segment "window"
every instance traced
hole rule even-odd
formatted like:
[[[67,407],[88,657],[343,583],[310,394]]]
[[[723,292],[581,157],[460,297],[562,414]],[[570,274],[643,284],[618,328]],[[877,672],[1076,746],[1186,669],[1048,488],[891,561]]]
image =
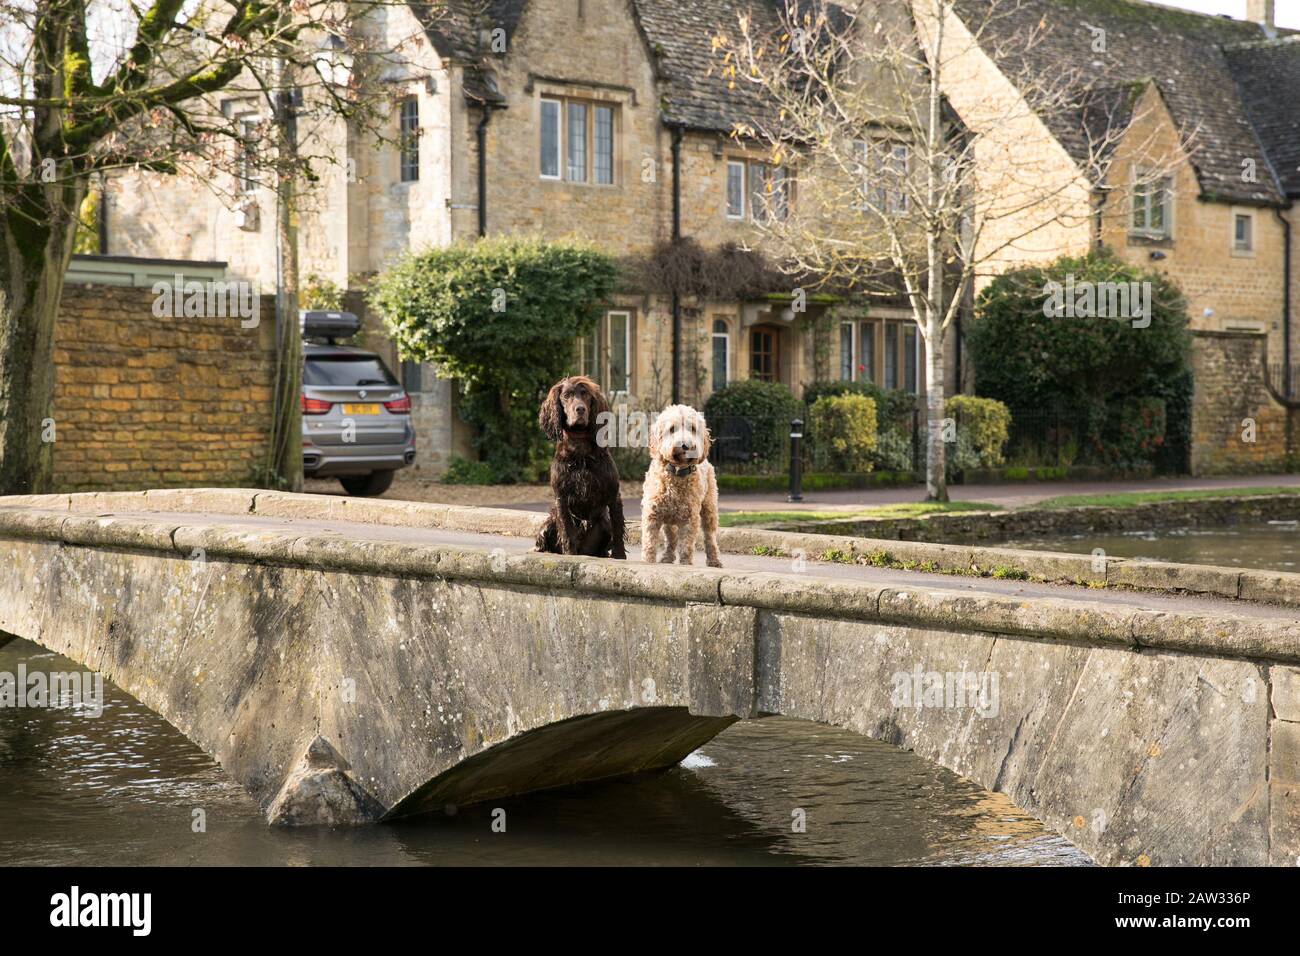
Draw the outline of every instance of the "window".
[[[540,174],[542,178],[560,179],[560,102],[555,100],[543,99],[540,104]]]
[[[745,213],[744,200],[745,164],[738,161],[728,161],[727,166],[726,197],[726,214],[729,219],[743,219]]]
[[[1171,233],[1171,203],[1172,181],[1168,176],[1154,179],[1144,177],[1143,173],[1139,171],[1133,187],[1133,206],[1132,231],[1137,234],[1160,238],[1168,237]]]
[[[751,330],[750,343],[750,377],[763,381],[778,381],[780,376],[779,359],[780,330],[768,327],[756,327]]]
[[[258,187],[256,170],[258,122],[254,117],[239,120],[240,141],[236,172],[238,192],[246,195],[255,192]]]
[[[614,185],[616,120],[614,107],[580,100],[546,98],[540,101],[540,157],[539,170],[541,178],[581,183]]]
[[[566,179],[576,182],[585,182],[587,178],[587,108],[585,104],[569,102],[567,106],[567,158]]]
[[[858,169],[861,185],[861,198],[857,208],[892,215],[906,214],[909,208],[909,197],[907,191],[910,163],[910,148],[905,144],[874,140],[859,140],[854,143],[854,150],[858,157]]]
[[[842,322],[840,330],[840,380],[845,381],[852,381],[856,379],[855,372],[855,323],[849,322]]]
[[[730,365],[730,336],[727,322],[723,320],[715,320],[713,324],[712,341],[712,387],[715,392],[727,384]]]
[[[874,319],[845,322],[841,324],[840,345],[840,376],[842,380],[874,382],[888,389],[902,389],[915,394],[921,389],[919,334],[913,320],[886,320]]]
[[[398,382],[379,357],[360,355],[341,355],[334,357],[314,356],[304,360],[303,384],[320,387],[354,387],[371,385],[386,386],[397,386]]]
[[[1249,214],[1234,214],[1234,231],[1233,250],[1239,252],[1248,252],[1253,250],[1253,216]]]
[[[593,334],[580,339],[578,345],[578,360],[579,372],[590,377],[609,393],[630,393],[632,389],[632,371],[634,363],[634,324],[631,310],[610,310],[601,317]]]
[[[726,218],[757,220],[770,217],[784,220],[788,210],[788,184],[785,168],[759,161],[728,160],[727,165],[726,194]]]
[[[419,121],[418,100],[417,96],[408,96],[402,100],[400,108],[399,135],[400,161],[400,181],[405,182],[417,181],[419,177]]]
[[[611,107],[598,105],[594,108],[593,123],[593,160],[594,182],[604,185],[613,184],[613,138],[614,134],[613,119],[613,111]]]

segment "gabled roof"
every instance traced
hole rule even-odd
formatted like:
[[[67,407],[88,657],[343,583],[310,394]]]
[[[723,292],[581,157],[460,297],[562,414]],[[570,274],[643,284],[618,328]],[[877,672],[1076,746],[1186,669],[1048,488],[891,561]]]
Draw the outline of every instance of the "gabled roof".
[[[735,33],[740,15],[750,13],[759,31],[776,31],[779,25],[777,11],[782,0],[631,0],[632,12],[642,32],[662,87],[661,111],[665,122],[697,129],[731,132],[735,123],[756,119],[764,108],[761,95],[750,83],[731,83],[722,74],[722,55],[713,51],[711,39],[720,31]],[[504,28],[509,42],[518,26],[528,0],[407,0],[440,55],[466,65],[466,93],[475,99],[499,97],[492,85],[490,70],[483,69],[478,30]]]
[[[755,33],[776,33],[780,25],[777,0],[634,0],[635,11],[656,61],[664,89],[661,107],[665,122],[702,130],[731,132],[736,123],[752,121],[763,116],[767,105],[754,85],[743,81],[731,82],[723,73],[723,57],[712,48],[712,38],[720,33],[736,36],[741,14],[751,15]]]
[[[507,51],[528,0],[407,0],[408,5],[425,31],[440,57],[465,66],[464,94],[475,101],[500,102],[504,99],[496,88],[490,69],[484,69],[479,30],[504,29],[507,39]]]
[[[1227,47],[1224,52],[1238,85],[1238,91],[1284,191],[1289,197],[1300,198],[1300,37],[1292,36],[1266,41]]]
[[[985,31],[985,48],[1010,78],[1060,77],[1062,70],[1078,70],[1094,83],[1094,98],[1105,90],[1138,92],[1150,82],[1157,86],[1182,134],[1193,138],[1191,160],[1205,198],[1256,204],[1280,204],[1286,201],[1239,89],[1227,49],[1238,44],[1267,39],[1259,24],[1185,11],[1139,0],[1017,0],[989,18],[986,0],[959,0],[958,12],[965,22]],[[1095,105],[1042,118],[1076,163],[1088,160],[1088,130],[1098,121]],[[1039,41],[1027,47],[1010,41],[1035,33]],[[1094,50],[1098,30],[1105,30],[1105,52]],[[1256,182],[1249,182],[1242,172],[1252,165],[1259,171]]]

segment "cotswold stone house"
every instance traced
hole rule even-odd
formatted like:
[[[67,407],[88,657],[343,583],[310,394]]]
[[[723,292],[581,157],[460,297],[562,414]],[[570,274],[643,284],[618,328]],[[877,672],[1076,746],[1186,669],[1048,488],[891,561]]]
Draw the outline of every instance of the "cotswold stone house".
[[[584,237],[622,258],[646,258],[665,243],[691,241],[706,252],[759,241],[753,223],[773,188],[790,204],[800,199],[781,190],[782,172],[730,133],[764,107],[750,86],[727,82],[710,40],[744,11],[776,28],[776,0],[450,0],[376,7],[368,22],[379,46],[395,52],[382,80],[393,92],[388,138],[381,144],[340,124],[319,136],[338,157],[300,214],[301,269],[352,290],[407,250],[490,234],[521,232]],[[1221,335],[1266,335],[1274,362],[1288,357],[1298,339],[1293,314],[1300,287],[1293,251],[1300,180],[1300,43],[1271,29],[1271,0],[1250,0],[1255,23],[1193,14],[1135,0],[1016,0],[987,30],[1041,30],[1047,41],[1026,56],[1043,76],[1066,69],[1101,71],[1100,89],[1113,92],[1112,123],[1142,117],[1131,141],[1164,141],[1176,150],[1194,133],[1168,179],[1147,190],[1093,190],[1079,145],[1098,115],[1090,110],[1031,118],[1015,131],[1017,149],[1041,152],[1044,167],[1064,176],[1067,213],[1023,235],[1006,219],[987,241],[1016,236],[988,273],[1106,243],[1132,261],[1166,270],[1188,294],[1196,327],[1220,335],[1197,348],[1227,348]],[[866,378],[890,388],[924,389],[921,343],[904,303],[894,300],[810,302],[805,313],[791,309],[789,288],[758,281],[716,300],[633,282],[611,301],[594,336],[576,345],[574,365],[635,404],[660,405],[674,394],[700,405],[710,391],[738,377],[784,381],[798,394],[813,379]],[[274,195],[254,182],[239,184],[246,199],[230,211],[202,185],[149,175],[124,177],[110,191],[104,213],[110,253],[226,260],[232,275],[275,286]],[[993,32],[976,42],[959,8],[948,34],[970,48],[963,69],[947,71],[949,101],[967,125],[978,125],[982,102],[1019,96]],[[451,386],[427,368],[405,366],[421,447],[421,467],[439,473],[452,453],[472,454]],[[1127,134],[1109,159],[1110,182],[1128,186],[1137,173]],[[949,391],[958,391],[959,362],[949,360]],[[392,352],[380,333],[370,333],[367,345]],[[947,343],[960,356],[960,327]]]
[[[370,20],[383,46],[401,54],[385,80],[394,89],[390,142],[378,146],[340,127],[333,135],[347,162],[330,169],[300,217],[301,268],[350,289],[407,250],[490,234],[521,232],[584,237],[621,258],[646,257],[673,238],[693,240],[704,253],[757,240],[752,223],[781,172],[729,134],[761,105],[743,84],[730,89],[709,40],[719,26],[734,25],[742,7],[731,0],[498,0],[477,4],[378,6]],[[813,378],[868,377],[892,388],[923,389],[917,330],[900,301],[830,307],[813,295],[803,313],[791,308],[791,290],[767,282],[718,301],[646,287],[628,289],[614,297],[592,339],[575,345],[575,366],[634,403],[665,405],[673,394],[675,328],[677,394],[698,404],[727,381],[747,376],[784,382],[797,393]],[[232,273],[274,287],[274,195],[250,182],[243,210],[227,210],[200,185],[147,176],[118,181],[107,204],[108,253],[226,259]],[[403,374],[414,397],[423,466],[439,472],[451,453],[470,453],[451,387],[427,369],[406,367]],[[753,9],[776,25],[776,6],[762,1]]]
[[[1261,385],[1263,350],[1274,367],[1268,378],[1277,391],[1300,388],[1299,376],[1283,370],[1295,364],[1299,337],[1300,269],[1296,265],[1300,218],[1300,36],[1275,28],[1273,0],[1248,0],[1248,21],[1204,15],[1141,0],[1020,0],[986,22],[981,2],[961,0],[946,27],[954,53],[944,92],[968,125],[977,123],[983,102],[1020,97],[1025,82],[1080,70],[1092,79],[1096,96],[1078,109],[1057,111],[1016,130],[1017,149],[1037,152],[1078,180],[1062,194],[1074,211],[1045,228],[1026,231],[1013,217],[988,242],[1016,237],[989,271],[1079,253],[1103,243],[1129,262],[1167,273],[1186,293],[1195,339],[1194,471],[1282,467],[1286,453],[1285,412]],[[1125,130],[1106,159],[1104,187],[1091,189],[1084,168],[1101,125]],[[1243,418],[1267,420],[1267,441],[1244,443],[1240,437]],[[1151,183],[1142,157],[1153,155],[1168,159]],[[1029,48],[1006,41],[1032,33],[1040,40]]]
[[[1094,96],[1079,109],[1041,117],[1020,148],[1054,153],[1080,173],[1072,223],[1024,235],[1002,258],[1009,264],[1047,259],[1105,243],[1130,262],[1167,272],[1187,294],[1196,329],[1265,331],[1280,351],[1286,328],[1295,324],[1285,309],[1289,286],[1293,302],[1300,278],[1285,271],[1288,234],[1300,221],[1293,203],[1300,190],[1300,35],[1283,35],[1273,26],[1273,0],[1250,0],[1249,9],[1256,22],[1198,14],[1142,0],[1019,0],[986,22],[978,0],[961,0],[949,25],[952,48],[963,50],[963,68],[949,70],[946,94],[964,119],[978,115],[980,100],[1018,94],[1015,83],[1080,70],[1093,82]],[[1083,177],[1089,139],[1096,141],[1098,124],[1126,129],[1109,159],[1104,188],[1090,191]],[[1170,158],[1170,168],[1158,182],[1134,188],[1142,172],[1140,154]],[[1029,49],[1000,43],[1034,33],[1040,40]],[[974,23],[984,29],[977,41],[969,30]],[[1011,220],[1002,229],[1014,234],[1020,224]]]

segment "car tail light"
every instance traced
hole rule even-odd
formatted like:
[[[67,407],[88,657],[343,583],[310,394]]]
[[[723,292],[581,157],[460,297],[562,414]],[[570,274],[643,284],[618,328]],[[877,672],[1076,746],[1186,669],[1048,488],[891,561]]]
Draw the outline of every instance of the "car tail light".
[[[384,402],[385,408],[391,413],[411,413],[411,401],[409,395],[404,394],[399,398],[390,401]]]
[[[326,414],[331,410],[333,403],[323,400],[311,398],[300,395],[302,413],[310,415],[321,414]]]

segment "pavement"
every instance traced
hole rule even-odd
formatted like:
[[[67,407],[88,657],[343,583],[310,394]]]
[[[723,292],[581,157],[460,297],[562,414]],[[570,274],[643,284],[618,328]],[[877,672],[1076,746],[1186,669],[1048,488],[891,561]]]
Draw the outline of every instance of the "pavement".
[[[1139,480],[1095,481],[1010,482],[991,484],[949,485],[951,500],[982,502],[1009,509],[1032,505],[1061,495],[1086,495],[1266,487],[1284,487],[1300,489],[1300,473],[1212,478],[1162,478]],[[743,493],[724,493],[720,495],[719,510],[723,512],[752,511],[855,511],[884,505],[921,502],[925,496],[924,486],[919,484],[888,488],[805,492],[801,502],[789,503],[784,492]],[[479,504],[544,512],[549,506],[545,486],[535,486],[542,496],[536,501],[492,501],[490,491]],[[625,515],[630,518],[640,517],[640,497],[625,496],[624,504]],[[384,497],[402,499],[401,489],[396,487]]]
[[[725,553],[722,557],[725,570],[774,572],[782,575],[867,583],[898,588],[922,588],[964,594],[1021,598],[1056,598],[1107,606],[1149,609],[1182,615],[1197,614],[1248,619],[1295,620],[1295,608],[1185,594],[1172,595],[987,578],[967,577],[816,561],[793,562],[788,558]],[[101,517],[109,514],[157,523],[165,527],[215,525],[232,530],[272,530],[304,536],[327,535],[355,541],[379,541],[423,545],[462,547],[520,553],[532,550],[532,538],[437,529],[331,520],[205,513],[130,511],[99,511]],[[629,549],[628,564],[640,564],[639,550]],[[702,566],[702,554],[696,554],[697,566]]]

